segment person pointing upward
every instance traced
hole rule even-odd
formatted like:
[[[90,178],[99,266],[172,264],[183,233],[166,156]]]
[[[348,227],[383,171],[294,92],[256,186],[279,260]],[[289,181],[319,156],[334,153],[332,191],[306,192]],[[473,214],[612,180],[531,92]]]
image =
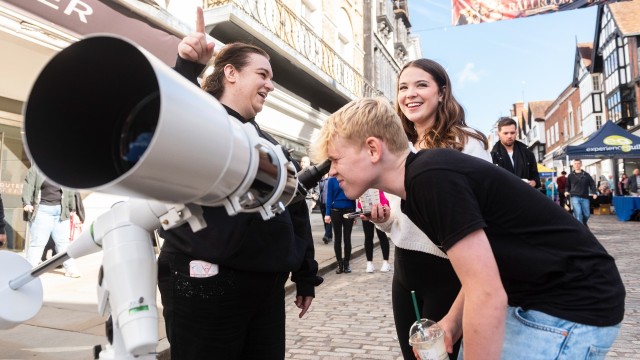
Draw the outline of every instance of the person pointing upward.
[[[323,280],[317,275],[318,265],[314,258],[314,250],[308,209],[303,201],[289,205],[284,212],[265,222],[258,213],[245,213],[229,216],[223,206],[202,207],[206,228],[194,233],[188,225],[159,233],[165,239],[158,261],[158,281],[172,359],[283,359],[285,355],[285,319],[284,286],[290,274],[297,291],[294,303],[300,310],[300,318],[307,312],[315,295],[315,289]],[[262,110],[268,94],[274,90],[273,75],[268,54],[258,47],[242,43],[231,43],[223,47],[215,56],[212,73],[205,79],[202,88],[218,100],[225,108],[230,120],[253,125],[261,137],[275,144],[276,140],[260,129],[254,118]],[[198,8],[195,32],[185,37],[178,47],[178,58],[174,69],[195,84],[199,75],[214,53],[214,46],[206,40],[203,12]]]

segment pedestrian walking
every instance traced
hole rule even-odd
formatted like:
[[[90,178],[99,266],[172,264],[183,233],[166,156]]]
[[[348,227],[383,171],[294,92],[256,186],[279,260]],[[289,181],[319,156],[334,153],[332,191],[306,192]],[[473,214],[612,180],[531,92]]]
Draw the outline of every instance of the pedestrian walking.
[[[319,182],[318,185],[318,190],[319,194],[318,199],[318,205],[320,208],[320,214],[324,228],[324,234],[322,240],[326,245],[333,240],[333,234],[332,227],[331,223],[326,223],[325,221],[327,194],[328,174],[325,174]]]
[[[24,219],[29,222],[29,230],[30,238],[27,253],[27,259],[34,267],[39,264],[46,245],[50,237],[54,240],[56,252],[65,252],[70,242],[70,234],[71,224],[70,219],[77,209],[74,195],[75,191],[61,187],[49,181],[36,167],[31,166],[25,177],[22,194],[23,212]],[[77,278],[81,276],[74,259],[67,259],[63,264],[66,277]]]
[[[587,172],[582,170],[582,161],[579,159],[574,159],[573,164],[573,170],[567,178],[565,193],[566,196],[571,196],[571,204],[573,209],[573,213],[576,219],[585,225],[586,225],[590,216],[590,196],[595,200],[597,198],[595,181],[593,179]]]
[[[386,233],[377,227],[370,220],[362,219],[362,226],[364,234],[364,245],[367,262],[365,271],[368,273],[372,273],[376,270],[373,264],[374,236],[374,231],[378,238],[383,258],[383,262],[380,268],[380,272],[387,272],[391,270],[391,267],[388,261],[389,259],[390,250],[389,239]],[[377,193],[377,202],[388,207],[389,203],[383,192],[377,189],[370,189],[367,191]],[[358,208],[365,212],[369,212],[371,208],[372,203],[368,204],[363,204],[363,202],[367,201],[363,195],[357,201]]]
[[[343,216],[355,211],[356,204],[354,200],[347,198],[335,178],[329,177],[327,188],[327,201],[325,217],[325,223],[332,224],[334,236],[334,250],[337,262],[336,274],[347,273],[351,273],[350,261],[352,249],[351,238],[352,230],[355,220]],[[344,241],[344,254],[342,247]]]
[[[567,196],[565,195],[566,189],[566,183],[567,179],[566,176],[567,172],[563,170],[560,175],[556,180],[557,187],[558,191],[559,201],[559,205],[563,208],[570,210],[570,206],[568,205]]]

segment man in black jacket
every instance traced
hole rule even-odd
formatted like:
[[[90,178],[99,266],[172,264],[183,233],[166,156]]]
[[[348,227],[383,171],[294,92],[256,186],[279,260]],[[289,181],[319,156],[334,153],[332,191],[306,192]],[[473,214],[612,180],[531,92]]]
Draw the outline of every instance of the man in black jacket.
[[[586,225],[589,217],[590,217],[590,201],[589,199],[590,193],[594,200],[597,198],[595,181],[593,179],[587,172],[582,170],[582,163],[580,159],[574,159],[573,164],[574,169],[567,178],[565,196],[571,196],[571,203],[574,215],[576,219]]]
[[[506,117],[501,117],[498,122],[498,135],[500,140],[494,146],[491,153],[493,163],[509,171],[530,184],[533,188],[540,188],[541,184],[539,174],[537,168],[537,162],[533,153],[528,149],[526,145],[516,140],[516,132],[517,128],[516,123],[512,118]]]

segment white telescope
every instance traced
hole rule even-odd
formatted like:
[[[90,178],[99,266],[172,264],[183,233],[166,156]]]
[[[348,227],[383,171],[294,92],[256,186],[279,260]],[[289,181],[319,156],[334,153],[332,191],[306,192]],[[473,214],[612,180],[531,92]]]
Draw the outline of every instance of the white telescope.
[[[54,57],[41,72],[33,87],[25,108],[24,139],[28,155],[47,178],[62,186],[174,203],[190,203],[209,206],[225,206],[230,215],[240,212],[260,212],[265,219],[280,211],[294,197],[297,186],[295,168],[284,155],[282,149],[259,137],[254,127],[230,118],[217,100],[188,81],[142,48],[124,39],[112,36],[93,36],[73,44]]]
[[[42,303],[42,288],[38,276],[66,260],[104,250],[104,261],[99,282],[100,312],[113,314],[114,351],[101,352],[100,359],[144,360],[153,358],[157,342],[157,317],[155,305],[155,257],[151,248],[150,232],[160,227],[168,229],[188,223],[195,232],[205,226],[200,206],[224,206],[231,216],[241,212],[259,212],[264,220],[284,211],[286,204],[302,199],[329,169],[329,161],[307,168],[298,174],[281,147],[261,138],[252,124],[243,124],[228,115],[220,103],[140,47],[120,37],[101,35],[86,38],[61,51],[44,68],[35,82],[24,110],[24,141],[27,153],[35,166],[51,181],[65,187],[92,190],[135,198],[118,205],[98,218],[66,251],[13,279],[16,271],[24,271],[29,266],[13,266],[0,272],[0,298],[7,299],[6,311],[0,311],[0,329],[13,327],[36,314]],[[1,265],[7,264],[20,256],[0,251]],[[28,304],[28,309],[17,313],[11,309]]]

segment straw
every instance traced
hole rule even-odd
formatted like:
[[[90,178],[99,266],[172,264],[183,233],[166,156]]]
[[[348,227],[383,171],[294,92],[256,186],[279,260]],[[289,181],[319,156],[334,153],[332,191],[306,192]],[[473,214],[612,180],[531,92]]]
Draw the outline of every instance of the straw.
[[[412,300],[414,307],[414,309],[416,316],[418,327],[418,331],[420,332],[420,336],[423,341],[424,341],[425,337],[425,330],[422,326],[420,313],[419,313],[415,291],[411,291]]]
[[[418,309],[417,300],[416,298],[415,291],[412,290],[411,293],[413,303],[417,321],[419,324],[421,321],[421,317]]]

